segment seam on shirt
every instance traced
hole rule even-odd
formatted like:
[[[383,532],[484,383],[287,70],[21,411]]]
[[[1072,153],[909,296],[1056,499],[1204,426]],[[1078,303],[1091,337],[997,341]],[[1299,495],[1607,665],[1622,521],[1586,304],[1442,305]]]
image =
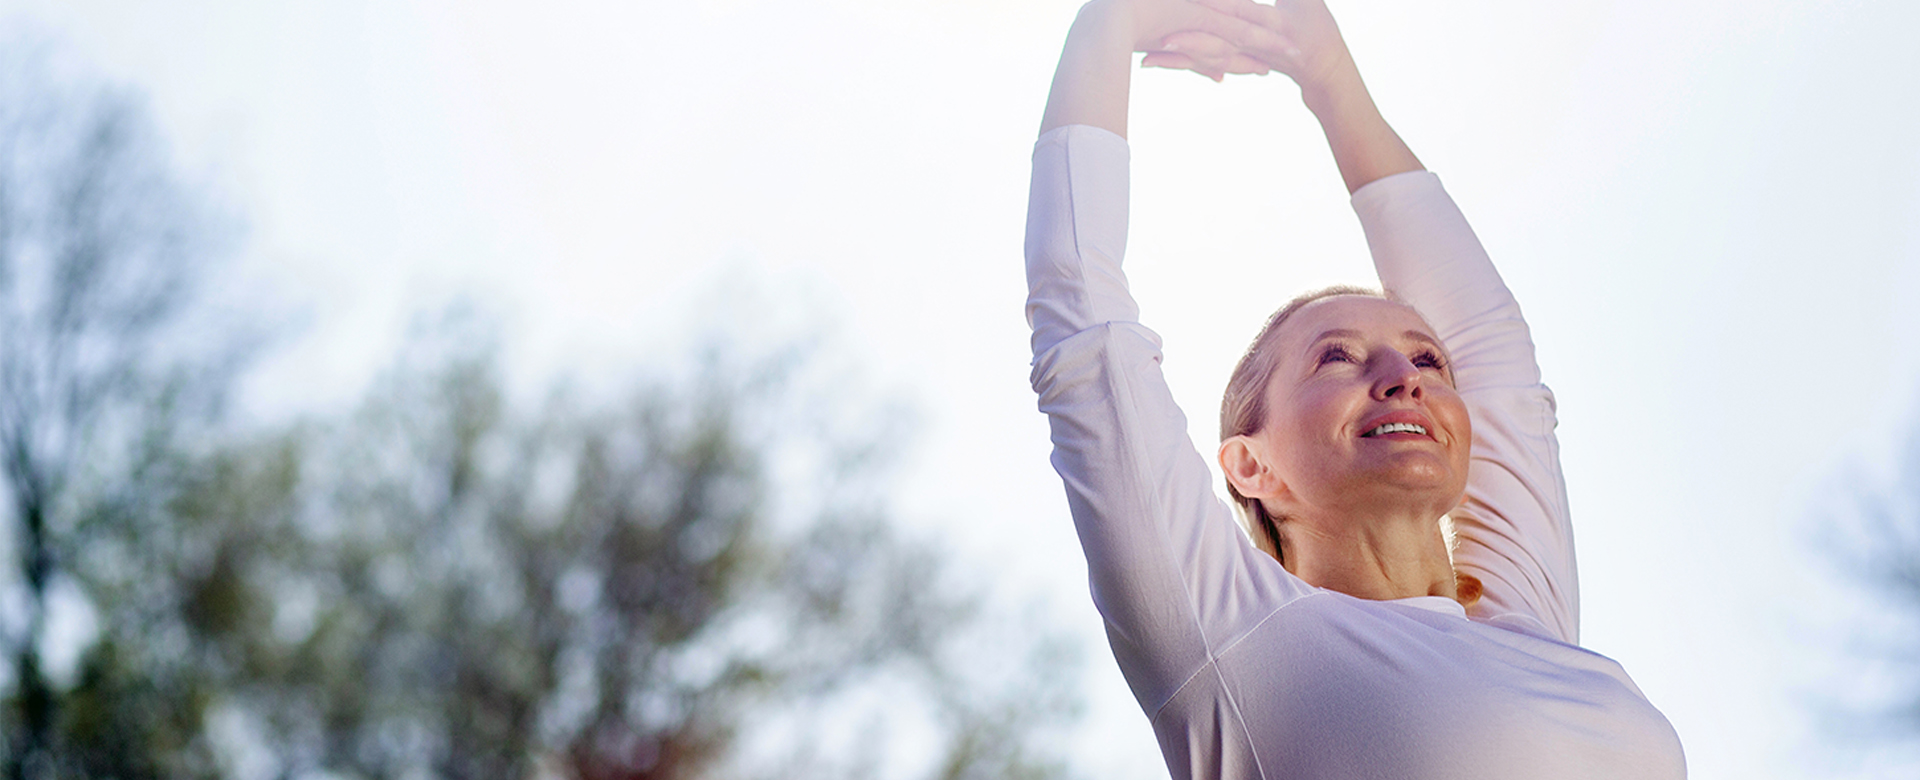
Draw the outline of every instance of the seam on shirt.
[[[1172,694],[1149,714],[1150,723],[1157,722],[1161,715],[1165,713],[1167,707],[1188,687],[1197,679],[1205,674],[1209,667],[1218,667],[1218,659],[1209,654],[1207,662],[1195,669],[1174,689]]]
[[[1075,293],[1079,310],[1091,315],[1095,314],[1082,243],[1081,224],[1078,218],[1077,181],[1074,163],[1074,145],[1068,142],[1073,138],[1069,130],[1060,141],[1061,152],[1064,164],[1067,216],[1073,247],[1072,252],[1073,270],[1077,283]]]
[[[1557,530],[1565,534],[1563,549],[1558,551],[1565,555],[1566,575],[1571,582],[1562,583],[1555,580],[1556,590],[1563,591],[1557,594],[1567,611],[1567,635],[1560,638],[1571,644],[1579,645],[1579,617],[1580,613],[1577,552],[1569,501],[1566,494],[1565,481],[1554,431],[1557,419],[1550,401],[1551,391],[1542,384],[1540,388],[1548,394],[1545,398],[1536,398],[1534,406],[1538,417],[1538,435],[1553,446],[1544,447],[1549,473],[1554,476],[1549,487],[1554,495],[1555,505],[1548,511],[1557,515],[1555,525]]]
[[[1223,646],[1216,653],[1209,646],[1206,664],[1195,670],[1177,687],[1167,700],[1159,705],[1149,717],[1156,721],[1168,705],[1198,677],[1207,671],[1207,667],[1213,667],[1217,671],[1222,657],[1254,634],[1269,621],[1289,607],[1310,599],[1326,596],[1326,591],[1318,589],[1276,606]],[[1241,719],[1244,727],[1244,718],[1235,702],[1235,716]],[[1227,690],[1221,677],[1223,691]],[[1203,635],[1203,646],[1207,642]]]
[[[1247,751],[1251,757],[1258,777],[1263,780],[1267,777],[1254,741],[1239,702],[1221,672],[1218,658],[1210,655],[1207,663],[1195,671],[1176,688],[1172,696],[1151,714],[1149,724],[1158,732],[1161,716],[1166,712],[1166,707],[1199,678],[1211,670],[1214,679],[1231,710],[1232,716],[1240,731]]]
[[[1237,697],[1220,672],[1220,664],[1217,658],[1212,660],[1209,664],[1220,687],[1221,693],[1231,708],[1234,718],[1240,729],[1247,751],[1253,762],[1257,777],[1264,779],[1266,775],[1258,752],[1254,748],[1254,742]]]
[[[1327,596],[1329,591],[1317,588],[1312,591],[1303,595],[1276,606],[1221,648],[1217,654],[1210,653],[1209,660],[1216,662],[1223,656],[1233,650],[1239,644],[1247,640],[1268,622],[1288,608],[1307,600]]]
[[[1475,468],[1498,467],[1528,490],[1554,535],[1564,537],[1562,545],[1551,539],[1525,537],[1514,540],[1531,565],[1514,567],[1524,581],[1533,582],[1531,589],[1539,598],[1539,604],[1518,589],[1504,589],[1559,641],[1578,645],[1578,582],[1577,555],[1573,547],[1573,530],[1557,446],[1534,449],[1531,442],[1552,440],[1556,421],[1550,388],[1540,382],[1527,384],[1495,385],[1460,392],[1478,420],[1487,417],[1482,410],[1495,408],[1524,409],[1524,413],[1511,415],[1516,424],[1515,455],[1525,455],[1517,460],[1474,455]],[[1540,482],[1524,478],[1515,463],[1532,462],[1537,454],[1539,464],[1551,478]],[[1489,504],[1481,504],[1488,515],[1512,520]],[[1515,407],[1508,395],[1517,396],[1525,407]],[[1558,574],[1563,568],[1572,582],[1564,582]],[[1562,616],[1571,625],[1563,625]]]
[[[1263,779],[1267,777],[1259,752],[1254,749],[1255,741],[1246,720],[1243,709],[1233,688],[1226,680],[1221,670],[1222,656],[1257,632],[1261,627],[1290,606],[1313,598],[1325,596],[1325,591],[1314,591],[1277,606],[1232,641],[1223,646],[1217,654],[1209,650],[1207,664],[1193,673],[1177,688],[1172,696],[1156,710],[1151,721],[1157,721],[1167,706],[1197,678],[1210,670],[1231,710],[1235,722],[1241,732],[1248,753],[1252,760],[1258,777]]]
[[[1168,534],[1166,522],[1153,522],[1154,535],[1160,540],[1161,554],[1171,559],[1179,578],[1186,615],[1201,644],[1204,656],[1210,665],[1217,658],[1211,640],[1199,615],[1190,578],[1190,567],[1173,554],[1174,547]],[[1108,383],[1120,402],[1113,406],[1117,414],[1132,415],[1138,420],[1140,413],[1131,372],[1114,370],[1115,323],[1109,321],[1105,326],[1104,338],[1107,360],[1103,361],[1109,377]],[[1130,427],[1116,426],[1125,440],[1123,450],[1130,462],[1130,472],[1136,474],[1149,473],[1142,466],[1149,462],[1141,451],[1138,438]],[[1140,509],[1149,510],[1160,504],[1159,486],[1154,480],[1148,480],[1148,485],[1136,493],[1135,500],[1143,504]],[[1192,679],[1192,674],[1168,696],[1154,707],[1156,717]],[[1154,517],[1150,511],[1141,511],[1141,517]]]

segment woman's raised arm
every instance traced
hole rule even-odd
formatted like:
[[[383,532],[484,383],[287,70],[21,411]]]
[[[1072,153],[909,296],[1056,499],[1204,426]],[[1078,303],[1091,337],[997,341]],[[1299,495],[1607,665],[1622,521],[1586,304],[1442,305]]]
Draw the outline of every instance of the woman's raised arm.
[[[1025,246],[1028,293],[1026,314],[1033,331],[1032,384],[1052,432],[1052,463],[1062,477],[1068,503],[1087,561],[1090,591],[1104,619],[1115,656],[1145,713],[1158,713],[1215,655],[1281,605],[1311,590],[1247,542],[1227,506],[1215,496],[1205,461],[1188,438],[1187,425],[1160,372],[1160,340],[1140,319],[1121,267],[1126,243],[1129,148],[1124,138],[1131,51],[1157,44],[1167,31],[1210,25],[1221,35],[1241,35],[1255,26],[1187,0],[1095,0],[1082,9],[1068,38],[1034,155]],[[1245,736],[1163,723],[1162,737],[1182,741],[1229,740]]]

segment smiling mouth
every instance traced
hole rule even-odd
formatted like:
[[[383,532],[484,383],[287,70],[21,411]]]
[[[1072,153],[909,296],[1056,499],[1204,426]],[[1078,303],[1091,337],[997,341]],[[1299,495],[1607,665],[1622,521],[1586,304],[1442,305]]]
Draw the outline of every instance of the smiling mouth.
[[[1409,423],[1386,423],[1362,434],[1363,438],[1372,437],[1395,433],[1411,433],[1423,436],[1429,435],[1426,427],[1417,424]]]

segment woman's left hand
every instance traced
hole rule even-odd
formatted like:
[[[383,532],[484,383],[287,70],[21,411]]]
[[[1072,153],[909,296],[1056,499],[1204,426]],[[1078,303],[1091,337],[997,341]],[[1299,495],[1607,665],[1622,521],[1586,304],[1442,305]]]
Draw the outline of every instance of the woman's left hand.
[[[1307,91],[1333,88],[1354,70],[1350,53],[1324,0],[1275,0],[1270,4],[1247,0],[1190,0],[1208,8],[1250,22],[1251,30],[1236,31],[1238,37],[1230,41],[1206,31],[1190,30],[1173,33],[1162,40],[1163,51],[1151,52],[1142,65],[1192,69],[1212,77],[1216,72],[1249,73],[1284,72]]]
[[[1141,63],[1141,67],[1152,67],[1189,70],[1220,82],[1226,74],[1267,75],[1272,69],[1269,64],[1244,52],[1223,38],[1202,31],[1180,31],[1164,37],[1158,47],[1147,52]]]
[[[1228,73],[1264,75],[1276,68],[1271,61],[1262,58],[1260,54],[1291,49],[1293,45],[1267,26],[1273,20],[1266,13],[1274,9],[1251,0],[1184,0],[1227,16],[1243,20],[1248,25],[1233,30],[1234,39],[1230,40],[1211,30],[1185,29],[1163,36],[1156,46],[1141,47],[1147,54],[1141,66],[1191,70],[1218,82]]]
[[[1338,89],[1348,82],[1358,82],[1357,71],[1342,35],[1324,0],[1275,0],[1270,4],[1247,0],[1192,0],[1201,5],[1252,23],[1253,31],[1232,42],[1238,54],[1265,64],[1272,70],[1284,73],[1309,92]],[[1214,36],[1194,31],[1168,36],[1169,42],[1181,47],[1206,47],[1217,52],[1217,45],[1229,42],[1222,40],[1206,41]]]

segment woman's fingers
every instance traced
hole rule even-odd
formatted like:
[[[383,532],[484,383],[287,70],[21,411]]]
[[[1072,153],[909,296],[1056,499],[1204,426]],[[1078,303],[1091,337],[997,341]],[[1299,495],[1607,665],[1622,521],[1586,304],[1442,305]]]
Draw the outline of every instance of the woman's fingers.
[[[1169,34],[1184,30],[1197,30],[1222,35],[1238,28],[1252,28],[1253,24],[1245,20],[1190,0],[1113,0],[1127,8],[1127,16],[1132,20],[1135,45],[1137,51],[1150,51],[1155,49],[1157,43]]]
[[[1238,74],[1267,75],[1272,69],[1270,65],[1263,60],[1241,53],[1236,53],[1227,65],[1227,72]]]
[[[1159,48],[1149,54],[1142,64],[1149,67],[1164,67],[1193,70],[1216,80],[1228,73],[1264,75],[1272,69],[1268,63],[1241,51],[1228,41],[1208,33],[1196,31],[1182,31],[1168,36],[1160,42]]]
[[[1283,22],[1281,14],[1275,6],[1248,0],[1192,0],[1197,3],[1224,14],[1232,16],[1278,31]]]
[[[1231,25],[1217,25],[1206,30],[1217,35],[1245,53],[1279,67],[1282,60],[1300,60],[1301,54],[1291,37],[1293,28],[1284,14],[1272,6],[1248,0],[1193,0],[1196,4],[1204,6],[1223,16],[1230,16],[1242,23]]]
[[[1208,19],[1230,17],[1239,23],[1226,25],[1204,21],[1199,29],[1214,34],[1233,45],[1241,53],[1264,62],[1304,85],[1328,83],[1341,69],[1350,66],[1350,59],[1338,29],[1323,0],[1276,0],[1270,5],[1252,0],[1190,0],[1193,4],[1214,12]]]
[[[1157,51],[1147,53],[1141,62],[1141,67],[1150,67],[1183,70],[1188,70],[1198,67],[1198,63],[1188,56],[1174,52]]]
[[[1225,39],[1209,33],[1197,31],[1182,31],[1166,36],[1160,43],[1159,51],[1177,52],[1199,61],[1223,64],[1239,50]]]
[[[1224,17],[1231,17],[1245,24],[1222,27],[1228,34],[1222,35],[1242,46],[1257,46],[1272,40],[1264,34],[1285,35],[1290,31],[1287,16],[1275,6],[1248,0],[1192,0],[1196,4],[1205,7]]]
[[[1180,55],[1151,57],[1142,63],[1148,66],[1189,69],[1218,80],[1228,73],[1266,73],[1277,69],[1305,89],[1316,92],[1359,82],[1351,57],[1324,0],[1272,0],[1272,6],[1255,0],[1121,0],[1151,11],[1135,18],[1136,50]]]
[[[1239,72],[1226,70],[1225,65],[1205,63],[1183,54],[1175,52],[1158,51],[1147,53],[1141,63],[1141,67],[1152,67],[1179,70],[1190,70],[1217,82],[1222,81],[1226,72]]]
[[[1193,70],[1216,79],[1227,73],[1266,73],[1276,69],[1298,80],[1319,81],[1345,50],[1322,0],[1275,0],[1274,6],[1252,0],[1184,0],[1165,12],[1157,26],[1173,25],[1174,32],[1141,42],[1140,50],[1181,56],[1152,56],[1142,65]]]

